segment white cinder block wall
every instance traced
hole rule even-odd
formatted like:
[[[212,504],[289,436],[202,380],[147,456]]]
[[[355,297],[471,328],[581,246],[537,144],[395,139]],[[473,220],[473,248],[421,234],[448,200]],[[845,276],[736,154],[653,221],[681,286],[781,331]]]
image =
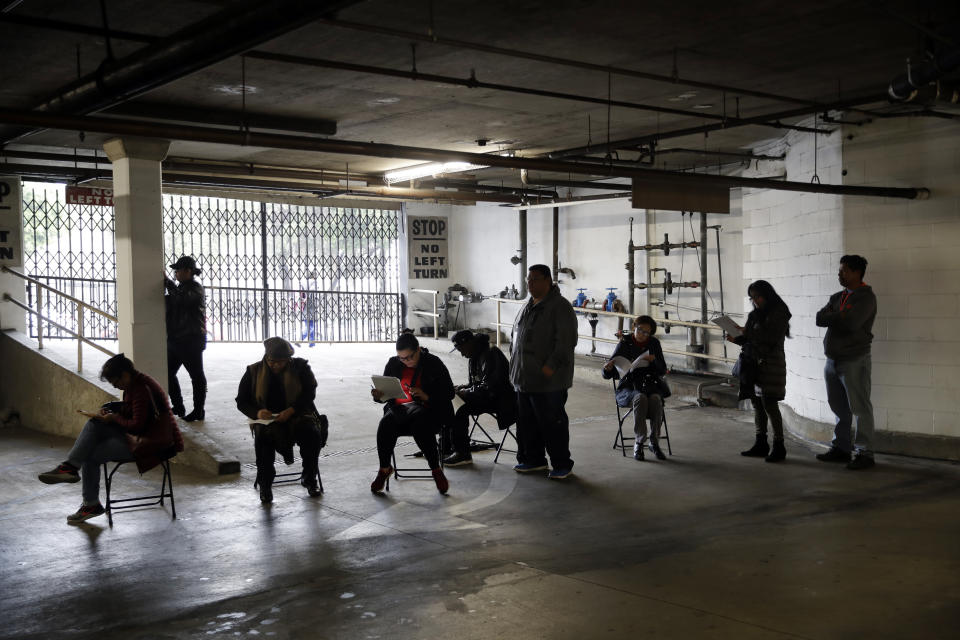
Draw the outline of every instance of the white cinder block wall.
[[[960,128],[956,123],[927,117],[878,121],[863,127],[846,127],[843,154],[846,184],[930,188],[932,196],[928,201],[885,198],[845,198],[843,216],[845,253],[859,253],[868,259],[866,279],[878,296],[878,314],[873,351],[873,400],[879,429],[939,436],[960,436],[960,221]]]

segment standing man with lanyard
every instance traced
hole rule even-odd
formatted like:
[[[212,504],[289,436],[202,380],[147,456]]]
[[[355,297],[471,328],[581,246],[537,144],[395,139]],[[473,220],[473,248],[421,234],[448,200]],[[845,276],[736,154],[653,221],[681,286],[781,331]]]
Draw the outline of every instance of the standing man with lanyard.
[[[510,380],[517,392],[518,410],[517,428],[518,448],[516,471],[522,473],[546,469],[548,454],[552,468],[548,475],[551,479],[563,479],[571,475],[573,464],[569,449],[569,421],[564,408],[573,379],[574,349],[578,341],[576,316],[570,303],[561,294],[558,286],[553,284],[550,268],[539,263],[529,268],[527,283],[531,298],[521,310],[514,324],[511,343]]]
[[[874,420],[871,399],[871,357],[872,327],[877,311],[877,302],[871,287],[863,282],[867,261],[859,255],[845,255],[841,258],[838,277],[843,290],[832,295],[828,303],[816,314],[816,326],[827,327],[824,343],[827,358],[824,373],[829,404],[837,419],[834,438],[829,451],[815,456],[821,461],[847,463],[847,468],[853,470],[867,469],[874,466],[874,453],[871,447],[874,431]],[[855,438],[852,437],[852,420],[855,415],[857,420]],[[855,446],[856,456],[851,462],[851,456]]]
[[[206,345],[204,288],[194,279],[200,272],[193,257],[183,256],[169,267],[175,271],[176,283],[164,275],[166,316],[168,373],[168,387],[173,413],[188,422],[205,419],[204,407],[207,390],[207,383],[203,369],[203,353]],[[177,374],[181,366],[185,367],[192,380],[194,410],[186,414]]]

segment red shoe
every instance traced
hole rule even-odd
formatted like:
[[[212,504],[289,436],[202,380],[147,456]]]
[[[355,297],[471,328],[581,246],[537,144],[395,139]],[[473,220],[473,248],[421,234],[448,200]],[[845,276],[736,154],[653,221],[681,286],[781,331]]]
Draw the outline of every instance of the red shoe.
[[[431,470],[435,483],[439,493],[446,495],[449,488],[449,483],[441,468],[436,468]]]
[[[383,492],[386,483],[393,471],[393,467],[388,467],[386,471],[378,470],[377,475],[371,485],[371,492],[378,494]]]

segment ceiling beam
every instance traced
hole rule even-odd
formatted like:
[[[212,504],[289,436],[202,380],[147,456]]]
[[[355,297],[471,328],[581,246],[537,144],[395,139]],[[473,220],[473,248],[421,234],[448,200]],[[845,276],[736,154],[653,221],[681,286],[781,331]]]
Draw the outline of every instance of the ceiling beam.
[[[107,60],[95,71],[60,89],[42,103],[34,106],[35,112],[83,114],[98,111],[132,98],[252,48],[302,26],[319,17],[351,4],[357,0],[317,0],[313,2],[298,0],[245,0],[184,28],[169,37],[141,49],[120,60]],[[22,128],[17,130],[8,128],[0,131],[0,139],[6,142],[31,130]]]
[[[379,143],[228,130],[115,119],[92,116],[70,116],[0,108],[0,123],[126,136],[139,136],[237,146],[251,146],[346,155],[388,158],[398,158],[431,162],[461,161],[478,165],[569,174],[654,179],[659,176],[681,186],[685,184],[733,188],[740,187],[829,194],[922,199],[930,197],[926,188],[907,188],[836,185],[717,175],[660,171],[653,169],[587,165],[544,158],[526,158]]]
[[[238,129],[249,128],[321,135],[334,135],[337,131],[337,121],[326,119],[302,118],[293,116],[277,115],[246,111],[183,106],[179,105],[137,101],[130,101],[107,109],[102,115],[121,115],[148,119],[233,127]]]

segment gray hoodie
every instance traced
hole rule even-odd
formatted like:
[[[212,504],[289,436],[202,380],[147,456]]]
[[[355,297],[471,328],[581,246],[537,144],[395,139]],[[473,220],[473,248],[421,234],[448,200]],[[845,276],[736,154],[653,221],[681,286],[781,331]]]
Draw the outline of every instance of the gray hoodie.
[[[877,311],[877,301],[871,287],[864,284],[848,294],[846,290],[833,294],[826,305],[816,314],[816,326],[827,327],[824,343],[825,356],[833,360],[851,360],[870,353],[873,335],[871,331]]]
[[[567,390],[572,386],[573,377],[574,349],[578,341],[577,331],[578,323],[571,303],[562,296],[558,287],[554,284],[547,295],[539,303],[534,304],[532,298],[522,308],[514,323],[511,342],[510,380],[517,391],[535,393]],[[545,364],[555,371],[550,378],[541,371]]]

